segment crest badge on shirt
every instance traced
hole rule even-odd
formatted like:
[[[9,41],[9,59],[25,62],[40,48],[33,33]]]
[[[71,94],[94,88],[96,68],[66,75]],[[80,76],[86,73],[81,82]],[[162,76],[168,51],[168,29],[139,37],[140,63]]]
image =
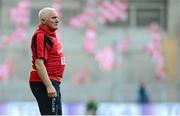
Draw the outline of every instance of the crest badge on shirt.
[[[60,54],[64,51],[62,49],[58,49],[57,52],[59,54]]]

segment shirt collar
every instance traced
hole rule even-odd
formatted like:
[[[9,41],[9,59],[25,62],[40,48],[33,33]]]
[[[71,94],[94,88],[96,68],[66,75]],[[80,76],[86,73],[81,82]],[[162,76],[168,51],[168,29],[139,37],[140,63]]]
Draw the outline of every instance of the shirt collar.
[[[39,29],[43,31],[50,36],[55,36],[56,35],[55,32],[51,32],[44,27],[45,26],[39,25]]]

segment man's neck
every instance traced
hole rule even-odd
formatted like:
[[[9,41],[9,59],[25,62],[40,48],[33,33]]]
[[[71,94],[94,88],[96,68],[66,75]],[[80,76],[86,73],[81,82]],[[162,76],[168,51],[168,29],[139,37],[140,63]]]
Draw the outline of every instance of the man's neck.
[[[40,27],[41,28],[47,33],[50,35],[53,34],[55,34],[55,31],[49,29],[47,26],[43,25],[39,25]]]

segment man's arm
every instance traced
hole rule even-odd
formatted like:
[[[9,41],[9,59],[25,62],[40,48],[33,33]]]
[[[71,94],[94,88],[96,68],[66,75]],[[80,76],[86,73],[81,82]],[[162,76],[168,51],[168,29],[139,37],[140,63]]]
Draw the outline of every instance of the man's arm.
[[[35,65],[40,78],[46,87],[47,89],[47,93],[49,97],[56,97],[57,95],[57,93],[50,80],[48,76],[48,74],[46,68],[44,64],[44,60],[42,59],[36,59],[35,61]]]

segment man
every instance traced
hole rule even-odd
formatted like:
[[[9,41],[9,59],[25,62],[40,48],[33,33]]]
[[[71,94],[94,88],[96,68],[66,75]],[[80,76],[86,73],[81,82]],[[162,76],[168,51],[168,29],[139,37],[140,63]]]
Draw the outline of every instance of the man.
[[[31,90],[37,101],[41,115],[62,115],[61,95],[60,90],[60,84],[64,73],[65,61],[64,55],[61,44],[56,37],[55,31],[58,29],[59,19],[59,17],[55,9],[51,8],[44,8],[39,11],[39,21],[40,23],[38,28],[34,34],[32,38],[31,44],[32,58],[32,70],[30,74],[30,86]]]
[[[89,115],[96,115],[97,110],[98,108],[97,103],[95,99],[90,99],[87,104],[86,107],[86,114]]]
[[[137,102],[141,104],[145,104],[149,103],[149,98],[146,88],[145,84],[143,80],[141,80],[138,90],[138,95]]]

